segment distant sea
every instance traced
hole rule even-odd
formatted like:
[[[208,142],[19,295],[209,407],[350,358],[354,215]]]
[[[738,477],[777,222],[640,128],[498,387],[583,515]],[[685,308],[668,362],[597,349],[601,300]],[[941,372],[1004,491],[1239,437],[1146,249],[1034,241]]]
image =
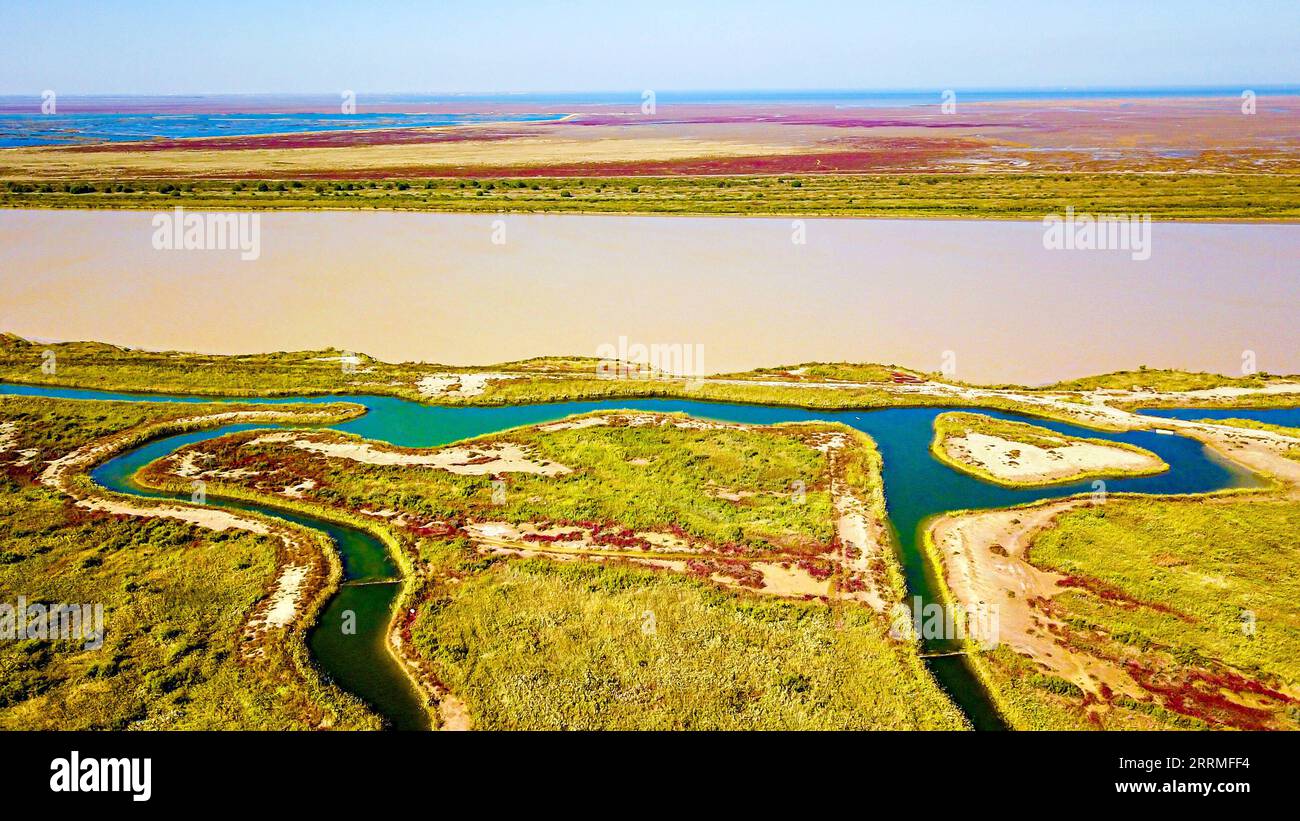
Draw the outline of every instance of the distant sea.
[[[78,111],[48,115],[37,113],[15,113],[0,106],[0,147],[133,141],[205,137],[234,137],[311,132],[349,131],[458,125],[480,122],[534,122],[560,119],[564,114],[442,114],[360,113],[351,115],[304,112],[282,113],[258,112],[202,113],[132,111],[128,112]]]
[[[85,95],[56,96],[54,114],[43,114],[41,95],[0,95],[0,147],[148,140],[160,138],[190,138],[441,126],[487,122],[545,122],[588,109],[614,107],[638,110],[645,99],[645,91],[612,92],[404,94],[356,94],[356,114],[341,114],[342,94],[179,95],[175,96]],[[938,105],[944,100],[945,90],[852,90],[656,91],[655,106],[675,105],[728,106],[811,106],[850,109]],[[960,103],[989,102],[1175,98],[1184,97],[1241,97],[1244,87],[1196,87],[1001,89],[953,89]],[[1251,86],[1256,95],[1300,95],[1300,86]]]

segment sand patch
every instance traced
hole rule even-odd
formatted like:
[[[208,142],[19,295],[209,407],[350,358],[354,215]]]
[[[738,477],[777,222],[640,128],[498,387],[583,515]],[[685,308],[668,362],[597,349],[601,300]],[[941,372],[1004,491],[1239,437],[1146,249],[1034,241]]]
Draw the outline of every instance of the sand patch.
[[[1296,393],[1300,393],[1300,383],[1290,382],[1275,382],[1256,388],[1229,386],[1188,391],[1180,393],[1155,393],[1158,398],[1209,400],[1232,399],[1253,395],[1280,395]],[[1150,399],[1152,395],[1146,394],[1143,398]]]
[[[432,398],[441,397],[470,397],[482,395],[491,381],[522,378],[524,374],[497,372],[481,372],[477,373],[454,374],[448,373],[427,375],[417,382],[417,388],[423,396]]]
[[[228,469],[210,468],[204,466],[213,462],[215,458],[213,454],[191,451],[187,451],[178,458],[172,457],[168,463],[168,471],[181,478],[201,479],[236,480],[257,476],[259,472],[246,468],[232,468]]]
[[[809,597],[825,598],[831,594],[831,584],[829,580],[819,580],[795,564],[787,565],[781,562],[751,562],[752,568],[762,573],[764,585],[759,591],[771,595],[802,598]],[[733,580],[716,573],[712,580],[730,586],[738,586]]]
[[[884,518],[873,513],[871,505],[843,477],[839,467],[843,449],[853,441],[847,434],[835,433],[814,437],[815,449],[827,454],[830,478],[830,493],[835,518],[834,525],[838,547],[833,558],[839,564],[846,581],[846,589],[839,591],[839,598],[864,602],[878,612],[884,613],[888,604],[894,599],[887,576],[882,569],[893,546],[889,528]],[[883,509],[883,497],[878,500],[878,507]]]
[[[686,575],[695,575],[727,588],[783,597],[800,599],[829,597],[831,582],[827,579],[818,579],[797,564],[779,559],[765,560],[741,560],[729,558],[717,561],[707,561],[715,556],[693,548],[696,557],[686,558],[675,552],[639,551],[635,553],[617,552],[586,544],[565,545],[529,542],[494,534],[505,533],[499,528],[476,529],[470,525],[471,538],[479,549],[488,553],[514,555],[524,558],[539,557],[559,561],[603,561],[617,559]],[[747,576],[761,578],[761,584],[745,583],[737,576],[725,572],[729,564],[734,571],[750,571]],[[644,536],[661,534],[639,534]]]
[[[733,502],[740,502],[747,498],[749,498],[759,495],[755,492],[710,486],[704,491],[705,495],[715,498]]]
[[[14,448],[18,443],[18,423],[14,421],[0,422],[0,454],[4,454]],[[18,450],[14,452],[18,458],[7,462],[0,462],[0,464],[8,464],[19,467],[25,466],[33,463],[40,450],[32,449]]]
[[[555,476],[570,473],[571,468],[555,462],[536,461],[519,445],[512,443],[499,443],[480,447],[454,446],[431,451],[408,451],[365,441],[335,440],[316,438],[303,438],[301,434],[281,432],[262,436],[248,443],[289,442],[297,448],[333,458],[380,466],[408,466],[429,467],[463,475],[493,475],[501,473],[527,473],[545,476]]]
[[[632,532],[616,528],[594,530],[590,527],[559,525],[544,526],[533,523],[514,524],[506,522],[478,522],[466,524],[465,529],[472,541],[485,546],[543,550],[554,553],[583,554],[623,554],[652,555],[658,553],[677,555],[694,555],[703,552],[676,534],[652,532]]]
[[[667,426],[683,430],[709,431],[730,429],[745,430],[752,426],[742,424],[718,422],[690,417],[678,417],[656,414],[613,415],[610,420],[618,420],[630,427],[661,426]]]
[[[422,396],[435,397],[443,395],[453,387],[458,387],[460,383],[459,376],[455,375],[431,375],[422,378],[418,381],[416,386]]]
[[[306,493],[316,488],[317,484],[315,480],[308,478],[295,485],[288,486],[283,489],[282,494],[294,498],[303,498]]]
[[[466,524],[465,530],[478,549],[485,552],[568,561],[582,560],[599,561],[616,558],[665,570],[700,577],[729,588],[791,598],[828,598],[832,591],[830,578],[817,578],[798,559],[782,557],[755,559],[723,555],[688,541],[674,534],[654,532],[619,533],[618,539],[635,539],[639,546],[600,543],[587,529],[574,526],[541,526],[527,523],[482,522]]]
[[[1287,456],[1285,452],[1300,445],[1300,438],[1291,437],[1275,432],[1196,422],[1184,422],[1180,420],[1161,420],[1173,423],[1181,432],[1206,444],[1230,460],[1253,471],[1273,476],[1289,487],[1288,492],[1292,498],[1300,498],[1300,462]]]
[[[282,628],[291,625],[297,617],[301,595],[310,572],[310,568],[304,565],[288,565],[282,568],[266,607],[249,621],[249,628],[255,630],[270,627]]]
[[[439,731],[468,731],[473,729],[471,717],[467,705],[463,700],[447,692],[438,699],[437,710],[439,721]]]
[[[736,423],[722,422],[664,413],[631,413],[607,412],[594,415],[560,421],[537,426],[538,430],[545,432],[580,429],[601,426],[619,425],[629,427],[649,427],[653,426],[670,427],[681,430],[711,431],[716,430],[747,430],[753,426]]]
[[[609,416],[590,416],[570,421],[562,421],[539,426],[537,430],[545,432],[552,432],[564,430],[573,430],[601,426],[608,426],[610,423]]]

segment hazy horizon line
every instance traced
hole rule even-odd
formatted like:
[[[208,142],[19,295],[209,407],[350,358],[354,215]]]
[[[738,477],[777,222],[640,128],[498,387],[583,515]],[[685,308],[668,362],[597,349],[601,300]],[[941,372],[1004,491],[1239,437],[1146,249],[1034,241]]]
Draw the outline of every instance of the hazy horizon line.
[[[861,94],[912,94],[947,91],[974,93],[1112,93],[1166,91],[1189,91],[1239,93],[1243,90],[1279,92],[1300,94],[1300,83],[1284,82],[1249,83],[1216,83],[1097,85],[1082,84],[1009,86],[951,85],[941,87],[937,85],[865,87],[806,86],[778,87],[756,86],[714,87],[673,87],[653,89],[657,96],[679,94]],[[358,94],[461,97],[465,96],[618,95],[641,95],[647,89],[588,88],[519,89],[430,90],[396,89],[354,91]],[[61,92],[59,96],[95,98],[166,98],[200,96],[221,97],[294,96],[337,95],[341,90],[332,88],[316,90],[282,90],[236,91],[210,90],[178,92],[127,91]],[[40,99],[41,91],[0,91],[0,98]]]

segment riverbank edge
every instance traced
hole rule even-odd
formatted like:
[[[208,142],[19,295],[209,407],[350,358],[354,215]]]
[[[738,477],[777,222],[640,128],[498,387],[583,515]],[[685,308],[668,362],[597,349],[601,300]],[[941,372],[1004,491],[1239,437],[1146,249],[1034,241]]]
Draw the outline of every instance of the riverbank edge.
[[[840,422],[822,421],[775,423],[774,428],[783,425],[830,425],[842,429],[870,454],[873,484],[870,493],[871,513],[882,516],[885,526],[883,533],[888,541],[882,552],[886,567],[886,572],[895,605],[904,605],[909,596],[917,595],[910,589],[903,564],[902,543],[889,513],[883,478],[884,458],[874,437],[867,433]],[[953,707],[959,716],[965,730],[974,730],[972,719],[947,690],[924,659],[924,640],[914,631],[910,642],[895,638],[896,643],[910,648],[903,655],[914,674],[930,683]],[[831,599],[832,606],[840,603],[839,599]],[[888,622],[891,614],[886,611],[883,615]]]
[[[1160,169],[1089,170],[1037,169],[1020,171],[889,169],[691,173],[620,173],[574,174],[567,165],[545,162],[467,166],[449,164],[380,166],[367,176],[354,177],[327,162],[288,170],[264,166],[197,172],[178,167],[140,170],[79,160],[68,170],[49,169],[47,159],[68,159],[68,145],[0,148],[5,167],[0,177],[0,210],[157,211],[181,206],[195,211],[322,212],[376,212],[488,215],[512,214],[753,219],[823,218],[1042,223],[1045,215],[1063,212],[1069,204],[1090,201],[1099,213],[1143,214],[1158,222],[1289,225],[1300,222],[1300,204],[1295,195],[1300,176],[1294,169],[1270,172],[1219,167],[1190,177]],[[863,188],[890,186],[895,195],[859,201]],[[235,156],[215,147],[199,153],[234,161]],[[117,154],[133,154],[131,142],[113,144]],[[512,196],[513,181],[532,190]],[[1028,211],[1027,197],[1040,206]]]

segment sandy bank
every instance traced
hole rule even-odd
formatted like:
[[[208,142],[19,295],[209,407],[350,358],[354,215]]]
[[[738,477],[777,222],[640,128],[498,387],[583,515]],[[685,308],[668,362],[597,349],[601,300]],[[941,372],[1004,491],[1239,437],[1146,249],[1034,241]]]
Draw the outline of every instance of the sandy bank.
[[[959,605],[971,612],[983,604],[998,609],[999,643],[1033,660],[1042,669],[1070,681],[1089,693],[1100,694],[1104,683],[1111,691],[1142,699],[1148,696],[1121,666],[1068,648],[1055,635],[1065,625],[1047,614],[1046,603],[1068,588],[1061,587],[1062,575],[1037,568],[1025,559],[1034,535],[1050,526],[1061,513],[1088,504],[1085,500],[1066,500],[1032,507],[989,511],[940,517],[931,524],[929,534],[942,563],[945,583]]]

